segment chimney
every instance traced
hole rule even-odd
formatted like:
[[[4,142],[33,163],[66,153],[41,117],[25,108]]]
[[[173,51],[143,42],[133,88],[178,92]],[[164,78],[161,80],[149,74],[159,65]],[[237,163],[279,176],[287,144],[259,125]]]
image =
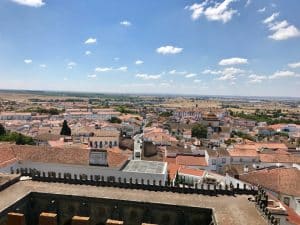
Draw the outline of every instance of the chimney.
[[[248,173],[249,171],[248,165],[245,165],[244,168],[244,173]]]

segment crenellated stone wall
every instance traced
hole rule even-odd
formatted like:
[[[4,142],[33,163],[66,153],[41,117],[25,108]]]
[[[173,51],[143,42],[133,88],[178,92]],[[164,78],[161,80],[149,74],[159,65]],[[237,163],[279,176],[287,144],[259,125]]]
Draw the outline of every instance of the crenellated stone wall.
[[[213,220],[213,213],[211,209],[171,205],[129,201],[123,201],[110,199],[96,198],[91,198],[79,196],[58,195],[43,193],[36,193],[31,193],[23,199],[17,202],[4,212],[0,213],[0,225],[7,225],[7,212],[14,212],[24,214],[26,223],[28,225],[39,225],[40,214],[44,212],[57,214],[57,225],[73,225],[72,220],[74,220],[74,216],[77,216],[88,219],[90,225],[105,225],[108,219],[123,221],[125,225],[140,225],[143,223],[166,225],[210,225]]]

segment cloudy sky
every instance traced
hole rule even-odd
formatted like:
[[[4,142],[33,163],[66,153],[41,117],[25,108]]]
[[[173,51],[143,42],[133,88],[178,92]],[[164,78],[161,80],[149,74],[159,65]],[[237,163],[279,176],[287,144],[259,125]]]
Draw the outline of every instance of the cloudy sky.
[[[0,89],[22,89],[133,93],[158,93],[212,95],[278,96],[300,96],[300,0],[152,0],[0,0]]]

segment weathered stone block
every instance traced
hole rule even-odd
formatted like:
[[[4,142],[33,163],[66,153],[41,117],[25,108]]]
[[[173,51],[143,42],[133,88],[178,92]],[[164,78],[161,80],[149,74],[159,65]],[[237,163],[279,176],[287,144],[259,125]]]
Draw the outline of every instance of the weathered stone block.
[[[87,217],[73,216],[72,219],[72,225],[88,225],[90,223],[90,219],[91,218]]]
[[[122,221],[108,219],[106,222],[106,225],[122,225],[125,223]]]
[[[57,214],[55,213],[50,213],[42,212],[39,217],[39,225],[57,225]]]
[[[25,222],[25,218],[24,214],[20,213],[16,213],[12,212],[10,213],[8,213],[7,216],[7,225],[23,225],[27,224]]]

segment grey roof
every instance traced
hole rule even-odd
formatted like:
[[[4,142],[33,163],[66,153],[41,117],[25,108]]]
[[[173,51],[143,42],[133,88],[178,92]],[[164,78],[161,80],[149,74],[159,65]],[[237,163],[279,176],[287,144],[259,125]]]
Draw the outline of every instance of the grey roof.
[[[140,173],[157,174],[164,174],[166,171],[166,163],[164,162],[151,161],[139,160],[132,160],[124,167],[123,172],[131,172]]]

